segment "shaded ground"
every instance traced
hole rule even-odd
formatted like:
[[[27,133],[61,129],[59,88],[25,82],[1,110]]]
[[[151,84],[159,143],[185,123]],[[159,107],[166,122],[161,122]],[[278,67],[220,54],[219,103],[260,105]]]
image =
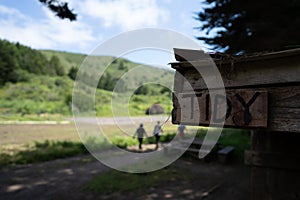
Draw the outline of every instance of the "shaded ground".
[[[182,177],[189,173],[193,176],[183,182],[172,181],[172,176],[168,184],[153,186],[146,190],[137,192],[127,192],[126,194],[115,192],[108,195],[99,194],[88,191],[82,190],[83,185],[97,174],[105,172],[110,169],[92,158],[91,156],[81,156],[42,163],[22,166],[18,166],[0,170],[0,199],[203,199],[244,199],[242,200],[250,199],[250,169],[242,164],[222,165],[215,161],[208,163],[190,158],[186,157],[178,160],[172,164],[182,172]],[[145,175],[145,182],[148,176],[151,174]]]

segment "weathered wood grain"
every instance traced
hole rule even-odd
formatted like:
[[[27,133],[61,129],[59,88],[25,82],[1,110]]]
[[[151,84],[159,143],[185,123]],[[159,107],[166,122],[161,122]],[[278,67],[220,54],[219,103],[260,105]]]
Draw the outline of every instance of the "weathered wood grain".
[[[173,99],[174,105],[174,110],[173,123],[179,124],[180,123],[198,125],[220,124],[225,119],[225,125],[229,126],[244,127],[267,127],[268,104],[267,106],[268,99],[268,95],[266,91],[262,90],[258,91],[258,90],[249,89],[245,90],[242,89],[238,90],[226,90],[226,96],[220,94],[216,91],[207,91],[192,93],[180,93],[174,94],[177,97]]]
[[[207,86],[200,74],[196,69],[197,68],[205,70],[205,68],[211,68],[214,64],[218,68],[226,88],[234,88],[254,86],[256,87],[259,85],[281,84],[294,83],[300,83],[300,50],[297,54],[287,55],[283,57],[263,59],[257,60],[252,60],[236,62],[235,61],[229,62],[216,61],[213,63],[210,61],[195,61],[185,62],[171,63],[171,66],[184,76],[185,79],[182,79],[180,84],[182,84],[180,88],[173,89],[177,92],[187,91],[194,90],[198,90],[207,89]]]
[[[231,102],[233,102],[231,114],[225,122],[225,127],[254,128],[261,127],[273,131],[277,131],[300,132],[300,86],[289,86],[287,87],[251,88],[239,89],[226,89],[227,98],[229,98]],[[202,93],[201,97],[198,97],[200,104],[198,109],[194,101],[194,117],[198,112],[200,119],[198,123],[193,119],[191,119],[191,100],[187,98],[181,103],[184,105],[180,105],[178,98],[181,98],[185,94],[192,94],[188,92],[184,93],[173,93],[177,98],[173,99],[174,106],[173,117],[173,123],[177,124],[184,123],[193,125],[201,125],[206,126],[209,124],[211,117],[211,112],[207,115],[206,97],[208,93],[207,89],[200,92],[199,90],[198,94]],[[255,91],[261,92],[261,96],[250,106],[250,113],[252,118],[250,124],[245,124],[242,119],[244,114],[243,106],[236,99],[232,99],[236,93],[243,97],[247,103],[252,96],[253,96]],[[233,121],[234,113],[241,121]],[[211,99],[209,99],[209,103],[211,103]]]

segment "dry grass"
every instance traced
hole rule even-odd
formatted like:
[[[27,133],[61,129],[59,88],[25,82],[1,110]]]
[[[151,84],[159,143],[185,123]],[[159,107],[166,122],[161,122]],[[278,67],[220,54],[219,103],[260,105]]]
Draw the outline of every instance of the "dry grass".
[[[84,153],[86,153],[86,150],[81,142],[75,126],[74,124],[6,124],[4,125],[0,125],[0,166],[5,165],[38,162]],[[115,145],[127,147],[129,145],[134,145],[137,141],[130,136],[126,135],[115,125],[101,125],[101,128],[107,137],[109,137]],[[169,124],[166,125],[164,134],[173,133],[176,131],[176,126]],[[149,128],[148,135],[152,137],[152,125],[145,123]],[[130,127],[135,131],[136,127]]]
[[[0,146],[9,145],[21,145],[31,143],[35,141],[56,140],[66,140],[79,141],[79,137],[73,124],[59,124],[55,125],[41,124],[27,125],[29,124],[20,124],[16,125],[0,125]]]
[[[80,141],[80,139],[74,124],[57,124],[53,125],[49,124],[34,124],[28,125],[30,124],[6,124],[4,125],[0,125],[0,150],[6,148],[4,149],[10,148],[8,149],[24,148],[25,145],[29,145],[35,142],[42,142],[47,140],[50,141],[76,141],[74,142]],[[122,132],[117,126],[111,125],[102,125],[101,127],[106,136],[125,136]],[[172,125],[171,123],[167,123],[164,127],[164,134],[171,133],[175,133],[177,126]],[[148,130],[149,135],[152,136],[152,130]]]

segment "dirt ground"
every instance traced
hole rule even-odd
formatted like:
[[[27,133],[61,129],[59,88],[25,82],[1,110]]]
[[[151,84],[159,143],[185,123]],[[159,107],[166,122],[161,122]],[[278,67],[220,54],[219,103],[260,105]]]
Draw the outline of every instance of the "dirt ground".
[[[82,186],[96,175],[100,173],[104,173],[110,169],[90,156],[81,156],[64,159],[60,159],[43,163],[11,167],[0,170],[0,199],[90,199],[150,199],[206,199],[210,200],[217,199],[240,199],[245,200],[250,199],[250,168],[240,163],[233,163],[229,165],[223,165],[215,161],[207,163],[190,157],[184,157],[171,164],[180,169],[183,176],[188,170],[193,176],[190,181],[180,182],[171,181],[167,184],[155,186],[141,192],[127,192],[126,195],[116,192],[105,196],[84,190],[82,190]]]

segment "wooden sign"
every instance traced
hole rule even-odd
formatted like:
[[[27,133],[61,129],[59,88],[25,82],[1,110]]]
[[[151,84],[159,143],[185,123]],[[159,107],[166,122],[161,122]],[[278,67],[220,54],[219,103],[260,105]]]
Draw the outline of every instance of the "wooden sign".
[[[218,125],[220,121],[225,120],[225,126],[250,129],[259,128],[251,132],[251,151],[246,152],[244,161],[252,166],[252,199],[299,199],[300,177],[299,146],[300,134],[300,48],[282,51],[239,56],[222,54],[210,54],[213,59],[209,60],[204,56],[202,51],[178,50],[174,51],[178,62],[171,63],[172,68],[176,70],[174,84],[172,122],[176,124],[182,123],[192,125]],[[200,74],[201,70],[208,71],[216,66],[224,84],[216,84],[208,88],[207,80],[217,80],[215,74]],[[220,89],[224,86],[226,94],[214,93]]]
[[[268,117],[267,115],[268,111],[268,93],[265,91],[261,91],[245,89],[245,90],[240,89],[238,90],[226,90],[226,95],[222,95],[216,91],[210,91],[204,90],[203,92],[189,93],[174,93],[173,100],[174,104],[173,117],[173,123],[178,124],[180,123],[194,125],[217,125],[221,123],[225,120],[225,125],[239,127],[267,127]]]
[[[202,125],[206,126],[215,122],[217,123],[221,114],[213,110],[215,105],[219,105],[220,101],[225,101],[225,97],[214,97],[213,92],[209,95],[206,82],[200,73],[197,69],[205,69],[207,72],[214,64],[220,73],[226,92],[226,101],[228,105],[228,110],[226,115],[225,126],[241,128],[264,128],[269,131],[275,131],[300,132],[300,49],[295,49],[278,52],[257,54],[250,56],[233,56],[209,59],[203,58],[203,52],[199,50],[198,57],[196,51],[176,50],[175,54],[183,55],[182,57],[189,58],[188,54],[192,54],[190,61],[180,60],[170,64],[176,71],[174,79],[174,94],[173,102],[174,108],[172,117],[175,124],[184,123],[192,125]],[[254,101],[249,107],[249,113],[245,105],[254,97]],[[214,73],[209,76],[205,76],[206,80],[215,80]],[[218,90],[219,84],[215,86],[210,86],[210,91]],[[190,97],[195,91],[196,97]],[[259,91],[258,97],[254,94]],[[194,105],[192,106],[192,100]]]

